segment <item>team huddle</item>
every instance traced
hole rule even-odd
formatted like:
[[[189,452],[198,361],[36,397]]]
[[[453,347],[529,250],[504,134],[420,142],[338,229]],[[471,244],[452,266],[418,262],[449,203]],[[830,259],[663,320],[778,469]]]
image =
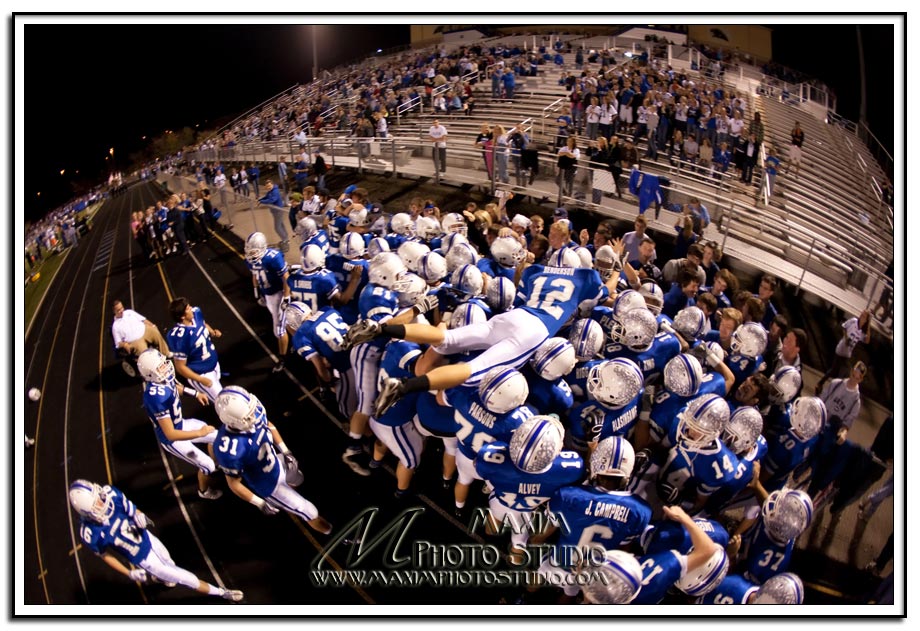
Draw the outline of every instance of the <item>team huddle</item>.
[[[444,489],[453,488],[456,515],[465,518],[470,487],[479,479],[489,492],[489,528],[530,523],[534,514],[547,511],[566,526],[532,533],[524,527],[511,530],[507,561],[518,564],[529,545],[552,544],[538,571],[550,584],[562,587],[559,601],[597,603],[802,604],[803,585],[789,569],[795,540],[812,522],[813,504],[803,487],[828,415],[820,398],[801,395],[801,373],[790,365],[765,375],[768,333],[759,322],[745,322],[725,336],[697,306],[684,307],[672,318],[662,312],[664,293],[652,278],[640,278],[619,238],[594,248],[566,242],[537,262],[513,224],[487,236],[487,252],[472,244],[465,216],[449,212],[442,220],[405,213],[371,222],[362,189],[353,189],[298,220],[302,265],[293,266],[257,232],[245,240],[245,260],[252,274],[254,297],[271,312],[281,371],[288,355],[297,355],[314,367],[318,382],[335,391],[339,413],[348,423],[348,442],[341,459],[358,475],[367,476],[391,453],[397,459],[395,496],[408,496],[427,440],[443,443],[441,472]],[[287,510],[323,534],[333,530],[314,505],[295,490],[305,478],[258,397],[237,386],[222,386],[213,339],[221,334],[206,323],[200,309],[179,298],[169,307],[177,325],[165,336],[172,358],[153,348],[139,354],[138,368],[145,381],[144,404],[164,451],[197,467],[200,497],[213,500],[221,495],[212,478],[220,469],[231,492],[268,514]],[[132,580],[155,578],[239,601],[243,594],[215,588],[176,567],[133,505],[116,489],[77,481],[70,496],[85,525],[84,541]],[[214,404],[221,428],[182,416],[181,394]],[[601,553],[604,580],[582,585],[572,580],[591,550]],[[110,562],[111,548],[127,557],[136,568]]]

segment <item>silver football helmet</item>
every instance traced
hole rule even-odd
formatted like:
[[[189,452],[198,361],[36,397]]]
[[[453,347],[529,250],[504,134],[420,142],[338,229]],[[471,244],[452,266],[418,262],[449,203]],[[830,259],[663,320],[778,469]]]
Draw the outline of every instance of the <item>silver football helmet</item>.
[[[582,586],[582,590],[585,602],[591,604],[611,605],[628,604],[638,595],[642,585],[642,571],[640,563],[635,556],[627,552],[619,550],[608,550],[605,554],[606,559],[604,563],[591,569],[598,574],[597,580],[593,580]],[[604,579],[600,579],[599,575],[603,575]]]
[[[479,258],[474,248],[469,243],[458,243],[450,248],[445,257],[448,272],[452,273],[457,269],[465,265],[475,265]]]
[[[437,252],[432,251],[427,253],[420,258],[418,264],[418,274],[429,283],[436,283],[447,277],[447,267],[446,262],[443,256]]]
[[[366,244],[366,254],[371,258],[383,252],[389,252],[390,250],[389,244],[384,237],[374,237]]]
[[[419,237],[427,241],[439,237],[442,233],[441,225],[436,218],[428,216],[421,216],[416,221],[416,231]]]
[[[663,371],[663,377],[665,388],[671,392],[683,397],[690,397],[695,395],[699,390],[704,375],[702,367],[697,358],[689,354],[681,353],[669,360],[666,364]]]
[[[455,269],[451,277],[451,283],[453,287],[462,292],[471,296],[478,296],[482,294],[484,281],[483,282],[482,272],[474,265],[468,264]]]
[[[516,294],[516,289],[513,282],[504,276],[500,276],[490,279],[487,285],[485,297],[487,303],[494,313],[500,313],[508,310],[512,308]]]
[[[604,361],[592,367],[589,372],[586,385],[589,397],[609,407],[616,408],[622,407],[641,394],[644,380],[641,370],[633,361],[626,358],[617,358]]]
[[[620,316],[634,309],[640,309],[647,310],[645,301],[639,292],[629,289],[619,293],[614,301],[613,310],[615,315]]]
[[[555,416],[543,415],[536,415],[526,420],[513,432],[509,447],[509,453],[513,464],[522,471],[529,473],[543,473],[550,469],[554,461],[562,449],[565,431],[561,423]]]
[[[464,216],[459,213],[451,212],[453,213],[446,213],[441,221],[441,226],[443,233],[448,235],[455,234],[460,234],[465,237],[468,233],[468,225]]]
[[[350,211],[348,215],[348,224],[358,227],[365,227],[369,225],[370,221],[367,208],[355,208]]]
[[[408,271],[405,265],[397,254],[393,252],[384,252],[374,257],[370,262],[368,269],[369,283],[381,286],[396,292],[408,288],[409,282],[405,277]]]
[[[517,238],[508,236],[495,238],[490,247],[490,251],[492,258],[500,264],[506,267],[515,267],[521,262],[526,259],[527,251]]]
[[[462,244],[469,244],[469,243],[464,233],[458,232],[447,232],[445,237],[443,237],[440,250],[445,257],[453,247]]]
[[[749,406],[737,407],[723,428],[722,435],[723,442],[736,455],[746,454],[755,444],[763,429],[763,418],[761,414],[755,407]]]
[[[512,368],[502,366],[498,366],[489,370],[481,380],[478,388],[479,396],[485,408],[495,414],[504,414],[522,405],[526,400],[529,393],[529,387],[525,377],[518,371]]]
[[[605,337],[603,329],[599,322],[588,318],[584,318],[575,321],[571,328],[569,335],[569,340],[573,346],[578,361],[587,361],[595,358],[600,353],[605,341]]]
[[[650,347],[658,330],[658,325],[655,317],[647,308],[633,309],[612,317],[610,329],[610,337],[613,342],[621,344],[633,350],[641,351],[646,350]]]
[[[115,508],[114,501],[111,495],[107,492],[107,488],[86,480],[78,479],[69,486],[69,499],[72,506],[81,516],[100,524],[107,524],[109,519],[114,514]]]
[[[228,386],[219,393],[214,403],[215,409],[222,423],[229,429],[235,432],[250,432],[264,416],[264,409],[258,398],[240,386]]]
[[[720,584],[727,574],[729,567],[729,560],[725,549],[721,546],[717,546],[716,552],[702,565],[688,572],[676,582],[675,586],[683,592],[691,596],[701,596],[710,592]]]
[[[310,273],[315,272],[321,269],[325,266],[326,256],[324,252],[320,246],[313,244],[308,244],[302,251],[302,270],[306,273]]]
[[[656,316],[660,315],[663,307],[664,294],[659,285],[649,278],[642,282],[638,291],[645,301],[647,308]]]
[[[594,262],[594,267],[604,281],[608,280],[613,276],[616,271],[616,267],[619,262],[613,248],[609,245],[602,245],[596,252]]]
[[[749,322],[743,324],[732,333],[730,344],[730,349],[733,354],[739,354],[750,358],[754,358],[763,354],[767,346],[768,340],[766,331],[761,324]]]
[[[260,232],[252,232],[247,238],[244,248],[244,254],[247,261],[254,264],[260,262],[267,251],[268,247],[267,241],[265,235]]]
[[[175,370],[171,361],[158,350],[154,348],[149,348],[140,353],[137,359],[137,365],[138,371],[146,382],[163,384],[175,380]]]
[[[792,366],[782,366],[771,376],[769,381],[771,386],[769,393],[770,402],[776,405],[782,405],[790,402],[799,394],[802,384],[801,374],[797,369]]]
[[[410,272],[417,273],[420,259],[431,251],[429,247],[423,243],[411,241],[407,241],[398,246],[397,253]]]
[[[313,312],[311,307],[305,303],[300,301],[296,301],[289,304],[287,308],[282,312],[281,317],[283,326],[289,333],[293,333],[297,331],[303,322],[311,316]]]
[[[764,527],[771,540],[781,544],[785,544],[799,536],[811,523],[814,511],[813,503],[809,495],[803,491],[784,488],[772,492],[764,502],[761,511]]]
[[[585,247],[580,246],[575,248],[575,252],[578,256],[581,262],[580,267],[588,269],[592,269],[594,267],[594,263],[593,258],[590,251]]]
[[[827,414],[824,401],[817,397],[811,396],[803,396],[792,402],[790,413],[790,419],[791,431],[797,435],[801,441],[809,440],[821,432],[827,422]]]
[[[454,329],[472,324],[487,322],[487,317],[485,311],[477,304],[473,302],[468,302],[460,305],[452,312],[449,323],[449,328]]]
[[[550,337],[539,346],[530,360],[531,365],[536,373],[542,378],[548,381],[555,381],[563,376],[568,374],[574,369],[576,362],[575,350],[567,339],[559,337]]]
[[[723,398],[710,392],[692,400],[678,415],[677,439],[680,445],[691,450],[702,449],[712,444],[720,435],[724,426],[728,422],[730,415],[730,408]]]
[[[693,342],[700,338],[707,331],[708,325],[708,320],[702,310],[695,306],[691,306],[683,308],[676,314],[673,320],[673,327],[687,342]]]
[[[415,305],[419,298],[425,294],[429,288],[427,282],[419,276],[413,273],[409,272],[404,277],[407,286],[402,289],[397,296],[399,308],[406,308]]]
[[[590,475],[592,480],[598,476],[621,477],[625,484],[631,477],[635,463],[635,452],[633,446],[626,438],[619,436],[612,436],[599,441],[590,458]]]
[[[343,257],[349,260],[354,260],[363,258],[367,249],[365,240],[363,236],[356,232],[348,232],[341,238],[339,249]]]
[[[789,572],[783,572],[768,578],[755,593],[752,604],[802,605],[804,600],[804,587],[802,581],[796,574]]]
[[[390,228],[392,232],[410,238],[415,236],[415,223],[408,213],[401,212],[394,214],[390,221]]]
[[[294,230],[297,235],[304,241],[308,240],[318,233],[318,229],[315,220],[311,217],[302,217],[297,223],[297,225]]]
[[[568,247],[563,247],[552,253],[547,264],[552,267],[575,268],[579,268],[583,265],[581,259],[575,251]]]

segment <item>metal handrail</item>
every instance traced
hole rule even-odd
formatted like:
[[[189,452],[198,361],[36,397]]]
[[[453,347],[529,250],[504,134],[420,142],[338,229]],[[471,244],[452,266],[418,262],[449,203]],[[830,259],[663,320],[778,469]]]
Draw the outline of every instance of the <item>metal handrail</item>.
[[[296,89],[301,84],[295,84],[290,87],[269,98],[240,115],[216,131],[207,140],[219,138],[222,133],[228,129],[232,128],[235,124],[249,116],[269,103]]]

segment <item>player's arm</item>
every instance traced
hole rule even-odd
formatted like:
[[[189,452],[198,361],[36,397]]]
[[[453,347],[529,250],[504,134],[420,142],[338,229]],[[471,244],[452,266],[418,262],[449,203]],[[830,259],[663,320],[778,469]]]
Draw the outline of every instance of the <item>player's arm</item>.
[[[446,359],[444,355],[437,352],[430,347],[416,360],[415,371],[415,376],[421,376],[427,374],[433,369],[446,363]]]
[[[349,273],[349,282],[345,289],[331,298],[332,305],[339,306],[350,303],[353,298],[362,277],[363,269],[361,266],[354,266]]]
[[[210,400],[206,394],[193,389],[189,392],[193,396],[203,405],[208,405],[210,402]],[[180,396],[186,393],[187,389],[182,383],[177,383],[177,391]],[[210,383],[209,383],[207,387],[210,387]]]
[[[204,326],[205,326],[210,336],[216,339],[221,338],[222,334],[220,330],[212,327],[206,322],[204,322]]]
[[[157,418],[158,425],[166,438],[171,442],[189,440],[206,436],[211,433],[217,431],[216,428],[210,425],[205,425],[196,430],[177,430],[174,426],[167,413]]]
[[[107,551],[101,554],[100,556],[105,563],[120,574],[133,580],[137,580],[131,576],[132,573],[130,568],[126,565],[115,555]]]
[[[328,367],[325,359],[317,353],[311,357],[311,362],[316,370],[318,378],[325,384],[329,384],[333,380],[333,376]]]
[[[666,517],[680,523],[689,534],[693,548],[687,558],[687,571],[694,570],[706,562],[717,551],[717,546],[708,535],[680,506],[663,506],[663,512]]]
[[[186,359],[181,359],[174,356],[172,361],[176,371],[179,375],[190,381],[194,381],[200,383],[206,388],[212,386],[212,380],[197,373],[188,367]]]

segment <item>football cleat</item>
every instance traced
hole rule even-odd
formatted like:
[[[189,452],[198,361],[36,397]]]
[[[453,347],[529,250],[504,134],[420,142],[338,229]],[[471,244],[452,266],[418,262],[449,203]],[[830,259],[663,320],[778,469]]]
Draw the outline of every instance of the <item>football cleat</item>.
[[[341,349],[346,350],[377,337],[380,333],[381,325],[376,321],[364,319],[358,321],[347,330]]]
[[[398,379],[390,378],[385,381],[379,393],[375,408],[375,416],[379,418],[396,403],[397,400],[405,393],[404,382]]]
[[[362,464],[358,459],[363,457],[363,451],[359,449],[356,453],[349,448],[342,454],[342,461],[354,472],[359,475],[366,477],[370,475],[370,469]]]
[[[240,590],[231,590],[226,588],[222,588],[221,595],[220,593],[221,598],[235,602],[241,601],[244,597],[244,593]]]
[[[212,500],[216,500],[222,497],[222,491],[218,489],[209,487],[203,491],[198,489],[198,496],[203,499]]]

